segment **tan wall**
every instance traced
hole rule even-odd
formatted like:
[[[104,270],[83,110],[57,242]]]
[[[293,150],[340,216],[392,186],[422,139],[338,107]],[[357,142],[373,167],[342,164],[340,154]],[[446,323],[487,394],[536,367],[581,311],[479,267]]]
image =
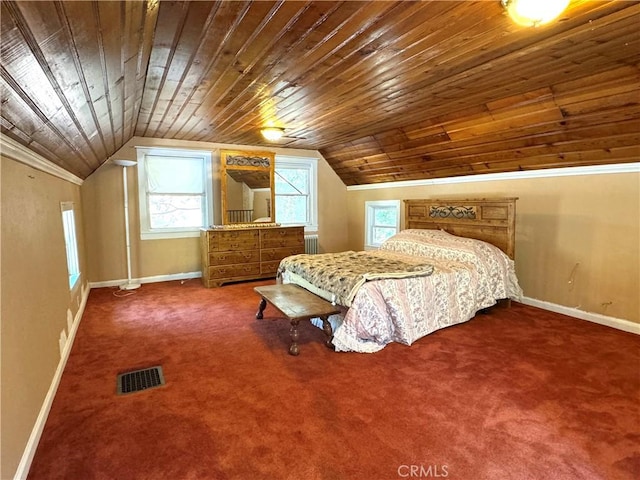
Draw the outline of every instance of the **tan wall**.
[[[253,220],[270,217],[269,209],[268,208],[268,204],[270,201],[270,190],[268,189],[254,191],[253,196]]]
[[[640,323],[640,309],[638,290],[640,282],[640,174],[632,173],[609,174],[493,181],[368,190],[348,190],[349,232],[349,249],[363,249],[364,239],[364,201],[371,200],[421,198],[461,198],[507,196],[519,197],[516,210],[516,270],[526,297]]]
[[[121,168],[107,162],[84,181],[82,190],[89,264],[88,269],[90,282],[102,282],[126,279],[126,255],[124,241],[123,197]],[[200,247],[198,238],[189,238],[165,240],[140,240],[138,204],[137,171],[135,167],[128,170],[129,197],[131,222],[132,277],[138,278],[200,271]],[[318,158],[319,224],[320,248],[324,251],[336,251],[345,249],[347,244],[346,213],[346,187],[317,151],[271,148],[277,154]],[[202,149],[213,151],[214,164],[219,168],[219,156],[216,152],[221,148],[265,150],[264,147],[257,147],[135,137],[115,154],[113,158],[136,160],[135,146],[189,148]],[[214,171],[214,198],[219,198],[219,173]],[[219,211],[216,210],[216,222],[219,222]]]
[[[227,209],[247,209],[251,207],[245,206],[244,202],[243,191],[243,183],[239,183],[229,176],[227,180]]]
[[[2,445],[0,478],[7,479],[13,477],[49,388],[60,360],[59,339],[62,330],[67,332],[67,309],[71,309],[74,319],[79,307],[81,291],[78,287],[73,293],[69,289],[60,201],[74,201],[82,278],[80,282],[85,283],[84,269],[86,264],[80,193],[80,187],[6,158],[1,158],[1,258],[1,383],[1,441]]]
[[[326,161],[322,159],[318,164],[318,195],[319,253],[344,251],[348,249],[348,239],[350,228],[347,212],[347,194],[346,187]]]

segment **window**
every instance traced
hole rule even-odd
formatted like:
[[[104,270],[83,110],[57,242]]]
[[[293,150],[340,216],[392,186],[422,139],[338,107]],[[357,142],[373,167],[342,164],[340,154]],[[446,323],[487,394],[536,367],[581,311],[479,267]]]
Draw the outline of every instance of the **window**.
[[[400,200],[389,200],[387,201],[371,201],[365,202],[366,217],[365,226],[365,249],[370,249],[377,248],[387,239],[398,232],[400,227]]]
[[[285,225],[289,224],[304,225],[307,231],[317,231],[317,158],[299,158],[280,156],[276,156],[275,171],[275,221]]]
[[[72,202],[61,202],[62,220],[66,252],[69,281],[69,288],[73,289],[80,277],[77,241],[75,223],[74,206]]]
[[[212,190],[211,157],[210,152],[167,149],[138,149],[138,176],[140,208],[141,239],[149,239],[199,236],[199,228],[213,224],[212,215]]]

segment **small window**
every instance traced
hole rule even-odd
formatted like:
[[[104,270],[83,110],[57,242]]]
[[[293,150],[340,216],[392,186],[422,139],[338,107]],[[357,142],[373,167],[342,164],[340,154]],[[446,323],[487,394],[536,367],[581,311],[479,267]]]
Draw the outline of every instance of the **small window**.
[[[274,174],[275,180],[275,206],[276,222],[286,225],[304,225],[308,231],[317,231],[317,183],[316,179],[317,159],[313,158],[297,158],[276,156],[275,170]]]
[[[72,202],[62,202],[61,204],[63,228],[66,251],[67,264],[69,279],[69,288],[73,289],[80,277],[77,241],[74,210],[74,206]]]
[[[210,204],[212,206],[211,156],[209,152],[166,149],[138,149],[138,178],[140,207],[141,239],[148,239],[199,236],[199,229],[212,223]]]
[[[389,200],[387,201],[371,201],[365,202],[366,217],[365,226],[365,249],[371,249],[378,248],[384,241],[398,232],[400,227],[400,200]]]

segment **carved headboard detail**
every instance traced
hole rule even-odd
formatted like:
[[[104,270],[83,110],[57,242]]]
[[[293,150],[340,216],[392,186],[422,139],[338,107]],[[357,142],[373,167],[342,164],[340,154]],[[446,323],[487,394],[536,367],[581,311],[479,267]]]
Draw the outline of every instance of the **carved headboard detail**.
[[[441,229],[455,235],[482,240],[498,247],[513,259],[515,254],[515,205],[517,198],[452,199],[427,199],[405,200],[404,229]]]

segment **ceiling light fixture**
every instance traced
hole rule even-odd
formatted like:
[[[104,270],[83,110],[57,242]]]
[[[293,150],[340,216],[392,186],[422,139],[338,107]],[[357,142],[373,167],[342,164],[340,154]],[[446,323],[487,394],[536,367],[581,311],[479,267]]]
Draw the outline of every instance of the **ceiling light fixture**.
[[[263,137],[267,140],[273,142],[278,141],[284,134],[284,129],[277,127],[266,127],[261,130]]]
[[[519,25],[529,27],[536,27],[550,22],[559,16],[565,10],[568,5],[570,0],[501,0],[501,3],[513,21]]]

